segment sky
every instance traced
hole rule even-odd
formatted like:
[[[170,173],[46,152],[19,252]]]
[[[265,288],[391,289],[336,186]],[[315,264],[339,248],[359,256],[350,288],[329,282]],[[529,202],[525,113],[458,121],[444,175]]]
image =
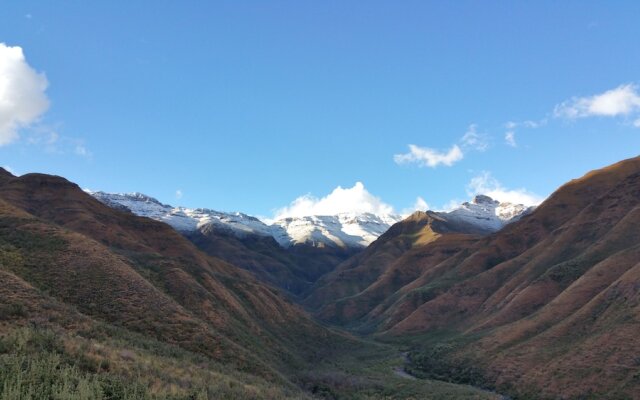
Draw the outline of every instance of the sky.
[[[417,208],[446,209],[481,192],[503,200],[536,205],[567,181],[595,169],[640,153],[640,1],[489,2],[383,1],[157,1],[101,2],[2,1],[0,24],[0,164],[17,174],[39,172],[61,175],[85,188],[113,192],[141,192],[170,204],[247,213],[266,217],[359,211],[405,213]]]

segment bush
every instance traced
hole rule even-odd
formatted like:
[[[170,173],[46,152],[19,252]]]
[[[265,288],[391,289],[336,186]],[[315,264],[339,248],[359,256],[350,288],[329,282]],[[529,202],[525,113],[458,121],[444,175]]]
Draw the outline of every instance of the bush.
[[[14,318],[22,318],[27,316],[27,312],[25,307],[21,304],[0,304],[0,320],[8,320]]]

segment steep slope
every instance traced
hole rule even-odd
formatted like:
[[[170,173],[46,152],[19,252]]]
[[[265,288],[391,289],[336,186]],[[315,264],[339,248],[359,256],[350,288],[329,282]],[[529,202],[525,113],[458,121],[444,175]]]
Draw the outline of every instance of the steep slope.
[[[335,247],[319,247],[302,244],[284,248],[270,236],[252,235],[239,236],[213,225],[204,225],[197,231],[184,235],[200,249],[210,255],[224,260],[251,272],[262,281],[283,289],[295,296],[305,293],[319,277],[334,269],[338,264],[360,250],[358,249]]]
[[[552,268],[562,268],[563,263],[572,262],[579,257],[587,255],[586,251],[606,238],[606,233],[610,231],[634,209],[639,199],[635,195],[637,175],[640,171],[640,159],[631,159],[601,170],[592,172],[561,187],[531,214],[501,231],[480,241],[473,252],[459,262],[444,267],[455,273],[457,279],[466,281],[456,285],[447,293],[427,303],[423,309],[397,326],[396,330],[412,330],[414,323],[424,328],[441,325],[451,325],[454,320],[466,319],[471,314],[478,318],[476,307],[485,302],[484,296],[495,296],[498,289],[505,299],[506,293],[516,289],[520,292],[533,281],[522,280],[525,275],[532,279],[537,279]],[[419,314],[441,302],[447,303],[448,312],[434,311],[434,317],[420,323]],[[565,283],[570,283],[600,260],[588,257],[586,261],[577,268]],[[511,285],[504,287],[506,280],[513,273],[517,273],[521,280],[511,280]],[[541,303],[528,301],[533,309],[540,307]],[[466,295],[460,296],[459,291],[475,292],[473,296]],[[456,306],[446,299],[453,298],[460,305]],[[613,254],[603,253],[599,257],[605,257]],[[470,284],[479,291],[470,290]],[[549,296],[541,293],[540,297],[545,298]],[[635,237],[630,235],[631,245]],[[573,270],[565,265],[564,269]]]
[[[362,325],[375,327],[387,339],[413,344],[415,350],[411,356],[417,374],[496,386],[501,390],[525,398],[636,398],[640,392],[637,355],[640,351],[640,342],[634,335],[640,328],[640,232],[640,158],[634,158],[588,174],[561,187],[534,211],[496,233],[482,237],[469,237],[433,246],[446,235],[433,237],[423,246],[412,246],[385,259],[385,248],[372,245],[366,253],[371,265],[355,265],[350,269],[377,269],[384,272],[373,274],[377,281],[347,298],[320,308],[320,316],[344,325],[352,317]],[[398,228],[380,238],[385,243],[401,242],[402,230]],[[388,275],[388,271],[404,279],[380,279],[376,277]],[[345,310],[359,309],[355,314]]]
[[[429,330],[438,327],[452,327],[481,337],[479,341],[458,350],[458,356],[482,361],[490,378],[499,384],[537,387],[547,396],[580,397],[590,393],[595,397],[636,397],[640,392],[635,355],[640,354],[640,343],[634,335],[640,327],[640,269],[638,262],[640,239],[637,228],[640,221],[640,160],[632,159],[589,174],[562,187],[526,221],[529,229],[538,224],[548,232],[516,255],[486,271],[459,283],[446,293],[423,305],[392,329],[394,333]],[[559,217],[558,210],[563,210],[564,220],[561,224],[539,224]],[[494,241],[505,239],[498,234]]]
[[[332,323],[345,324],[362,331],[369,331],[379,324],[385,313],[400,295],[399,290],[424,275],[432,274],[430,266],[435,265],[475,242],[480,236],[497,231],[509,223],[516,221],[532,210],[524,206],[498,202],[487,196],[480,195],[449,212],[417,212],[391,228],[365,251],[342,264],[333,272],[322,278],[304,302],[307,306],[315,310],[320,318]]]
[[[152,337],[160,342],[174,344],[240,370],[249,371],[270,380],[287,384],[281,374],[294,371],[332,348],[350,341],[320,327],[276,291],[258,283],[251,275],[229,264],[201,253],[195,246],[167,225],[105,206],[63,178],[38,174],[29,174],[18,177],[7,177],[0,185],[0,237],[2,241],[2,269],[63,304],[70,305],[88,317]]]

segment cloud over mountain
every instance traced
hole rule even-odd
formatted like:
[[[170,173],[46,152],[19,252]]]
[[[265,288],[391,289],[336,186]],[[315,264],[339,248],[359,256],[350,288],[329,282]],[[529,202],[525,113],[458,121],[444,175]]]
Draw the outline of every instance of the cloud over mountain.
[[[319,198],[309,194],[301,196],[297,198],[287,206],[276,210],[274,219],[280,219],[288,217],[299,217],[315,215],[333,215],[341,213],[353,212],[358,213],[371,213],[381,215],[394,213],[393,207],[372,194],[367,190],[362,182],[356,182],[352,188],[343,188],[339,186],[326,196]]]
[[[531,192],[524,188],[514,189],[506,189],[488,170],[483,172],[472,178],[466,188],[468,196],[474,196],[480,194],[486,195],[502,202],[507,202],[515,204],[521,204],[529,206],[539,204],[545,199]]]

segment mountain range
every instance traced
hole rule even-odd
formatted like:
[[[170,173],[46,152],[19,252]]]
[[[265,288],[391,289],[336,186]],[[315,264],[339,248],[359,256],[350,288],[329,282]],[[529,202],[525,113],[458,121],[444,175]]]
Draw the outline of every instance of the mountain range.
[[[339,213],[335,215],[313,215],[298,217],[288,217],[265,222],[259,218],[238,212],[234,213],[222,212],[204,208],[193,209],[164,204],[152,197],[139,193],[109,193],[85,190],[89,194],[110,207],[166,223],[183,234],[213,230],[231,234],[241,239],[250,236],[272,237],[281,247],[286,248],[298,245],[307,245],[315,247],[365,248],[396,223],[402,220],[402,216],[394,214],[352,213]],[[467,224],[469,229],[482,233],[492,233],[530,212],[533,208],[519,204],[503,203],[484,195],[476,195],[471,202],[466,202],[451,210],[437,213],[445,218]]]
[[[40,174],[13,175],[0,169],[0,372],[0,387],[20,393],[28,389],[46,391],[85,387],[100,393],[122,393],[107,398],[312,398],[346,399],[399,398],[501,398],[496,392],[518,399],[632,399],[640,397],[640,342],[637,338],[640,320],[640,158],[633,158],[589,173],[562,186],[537,207],[501,203],[482,194],[450,211],[421,210],[407,216],[360,214],[297,217],[266,222],[246,214],[168,206],[146,195],[86,192],[64,178]],[[48,379],[61,385],[40,385]]]
[[[393,225],[402,220],[402,216],[391,214],[376,215],[371,213],[342,213],[334,215],[317,215],[284,218],[265,222],[258,218],[239,212],[231,213],[202,208],[193,209],[164,204],[152,197],[139,193],[109,193],[85,190],[92,196],[110,207],[166,223],[188,238],[205,252],[251,271],[262,279],[296,296],[305,296],[315,282],[321,277],[352,256],[362,251]],[[468,230],[481,234],[494,232],[532,210],[533,208],[501,202],[479,194],[470,202],[466,202],[451,211],[437,213],[466,226]]]

